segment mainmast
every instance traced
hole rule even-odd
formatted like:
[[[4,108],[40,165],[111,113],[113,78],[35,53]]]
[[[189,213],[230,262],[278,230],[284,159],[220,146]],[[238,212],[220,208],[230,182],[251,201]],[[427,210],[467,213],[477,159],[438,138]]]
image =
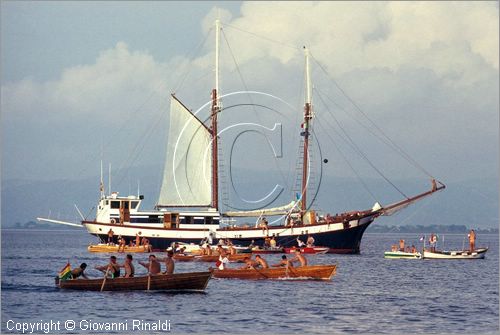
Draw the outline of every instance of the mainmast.
[[[217,19],[215,22],[216,41],[215,48],[215,87],[212,91],[211,98],[212,98],[211,115],[212,151],[212,197],[211,207],[218,210],[218,156],[217,117],[219,109],[219,100],[218,96],[219,86],[219,48],[220,26],[220,20]]]
[[[302,193],[301,204],[301,208],[302,216],[305,212],[307,207],[307,188],[308,178],[309,170],[308,172],[309,144],[309,134],[310,120],[312,119],[311,98],[311,84],[310,80],[309,59],[309,51],[305,46],[304,48],[306,71],[306,90],[305,99],[304,114],[303,131],[300,135],[304,136],[303,147],[303,160],[302,183],[301,189]]]

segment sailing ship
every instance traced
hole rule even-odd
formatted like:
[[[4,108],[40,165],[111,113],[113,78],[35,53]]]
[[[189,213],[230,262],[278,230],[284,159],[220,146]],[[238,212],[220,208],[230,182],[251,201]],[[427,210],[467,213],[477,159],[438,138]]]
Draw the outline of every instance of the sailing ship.
[[[147,211],[139,210],[144,197],[139,195],[121,196],[116,192],[106,195],[103,190],[101,173],[101,194],[95,219],[80,222],[89,233],[105,240],[110,229],[127,240],[135,239],[137,235],[147,238],[155,249],[169,248],[174,242],[198,243],[202,240],[230,239],[233,244],[245,246],[252,245],[262,246],[266,237],[274,237],[280,247],[293,247],[298,239],[306,240],[308,236],[313,236],[317,245],[326,246],[331,253],[359,253],[362,237],[368,226],[378,217],[391,214],[446,187],[432,178],[432,188],[428,191],[386,206],[376,202],[374,206],[361,210],[348,211],[333,215],[323,215],[310,209],[308,199],[309,151],[313,114],[311,77],[309,67],[310,52],[304,47],[306,83],[305,100],[301,133],[303,146],[300,196],[285,206],[255,210],[222,212],[219,205],[218,138],[218,119],[221,109],[219,86],[219,34],[221,29],[220,20],[215,21],[215,86],[211,92],[211,110],[208,125],[203,122],[194,114],[172,93],[170,104],[170,121],[165,169],[158,203],[154,210]],[[277,224],[261,227],[223,226],[222,221],[234,218],[249,217],[260,217],[281,216]]]

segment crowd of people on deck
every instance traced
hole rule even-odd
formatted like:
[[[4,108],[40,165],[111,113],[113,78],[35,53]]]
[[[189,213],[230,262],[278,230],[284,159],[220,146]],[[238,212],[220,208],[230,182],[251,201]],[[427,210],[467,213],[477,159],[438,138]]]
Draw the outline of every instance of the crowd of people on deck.
[[[115,244],[115,234],[111,227],[107,234],[107,245],[112,246],[118,245],[118,252],[125,252],[126,247],[134,247],[143,246],[146,252],[151,252],[153,248],[148,238],[141,236],[141,232],[136,233],[135,239],[131,238],[128,242],[125,238],[120,235],[117,235],[116,242]]]

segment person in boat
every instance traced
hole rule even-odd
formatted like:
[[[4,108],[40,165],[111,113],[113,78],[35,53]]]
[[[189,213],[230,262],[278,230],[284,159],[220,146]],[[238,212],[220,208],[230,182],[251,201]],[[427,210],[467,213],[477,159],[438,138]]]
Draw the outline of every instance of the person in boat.
[[[264,240],[264,248],[267,249],[271,247],[271,238],[270,240],[269,236],[266,236]]]
[[[429,238],[431,252],[435,252],[436,250],[437,236],[433,233],[432,232]]]
[[[270,247],[271,249],[275,249],[277,244],[276,240],[274,236],[272,236],[270,240]]]
[[[156,258],[156,256],[154,255],[150,255],[149,258],[149,262],[147,263],[139,261],[139,264],[148,269],[148,273],[152,275],[156,275],[160,273],[161,271],[161,265]]]
[[[314,247],[315,240],[313,236],[309,235],[306,242],[308,248],[309,247]]]
[[[133,262],[133,258],[131,254],[127,254],[126,257],[125,262],[119,266],[124,268],[125,272],[124,276],[123,277],[127,278],[134,277],[135,272],[135,268],[132,262]]]
[[[400,239],[399,244],[399,251],[404,252],[405,250],[405,241],[404,239]]]
[[[140,246],[141,238],[140,239],[141,232],[137,232],[139,233],[136,233],[135,241],[135,245],[138,246]]]
[[[293,267],[293,263],[288,260],[286,255],[282,255],[281,259],[282,260],[278,263],[270,266],[275,267]]]
[[[217,249],[219,256],[223,257],[227,257],[227,252],[220,244],[219,246],[218,244]]]
[[[248,247],[249,249],[253,249],[255,246],[255,241],[253,240],[251,240],[251,242]]]
[[[475,232],[473,229],[471,229],[468,235],[469,239],[470,249],[471,252],[475,250],[476,233]]]
[[[257,263],[257,267],[260,267],[264,269],[269,268],[267,261],[259,255],[256,255],[255,258],[255,262]]]
[[[114,235],[114,231],[110,228],[110,229],[107,234],[108,236],[107,244],[112,245],[114,243],[113,240]]]
[[[299,248],[306,246],[305,245],[305,243],[301,240],[300,239],[298,236],[296,240],[297,242]]]
[[[118,263],[117,264],[117,260],[116,256],[110,256],[109,262],[107,265],[101,266],[95,266],[95,270],[96,269],[104,273],[109,273],[107,274],[111,276],[111,278],[116,278],[120,277],[120,267]]]
[[[120,236],[119,239],[119,243],[118,252],[124,252],[125,250],[126,245],[126,241],[125,238],[124,238]]]
[[[163,259],[158,259],[158,261],[164,261],[165,263],[166,268],[164,272],[161,273],[166,274],[173,274],[174,272],[175,267],[175,263],[173,258],[174,254],[173,250],[168,250],[167,253],[167,257]]]
[[[243,261],[244,261],[245,264],[241,267],[238,269],[253,269],[258,266],[258,263],[250,258],[251,257],[245,257]]]
[[[410,253],[411,251],[410,246],[406,246],[406,253]]]
[[[265,232],[268,236],[269,233],[268,222],[266,218],[264,217],[263,217],[260,222],[259,225],[260,228],[262,228],[262,233],[264,234]]]
[[[307,266],[307,260],[301,253],[299,249],[296,249],[295,252],[295,257],[290,260],[292,263],[297,261],[300,262],[300,266]]]
[[[209,256],[213,255],[213,254],[210,244],[207,243],[205,247],[205,255]]]
[[[417,250],[415,246],[413,244],[411,247],[411,251],[409,252],[413,253],[417,253]]]
[[[391,251],[394,252],[398,251],[398,246],[396,245],[391,245]]]
[[[86,263],[82,263],[79,267],[72,270],[71,269],[71,273],[72,279],[76,279],[80,277],[84,278],[85,279],[89,279],[84,272],[87,266],[87,264]]]

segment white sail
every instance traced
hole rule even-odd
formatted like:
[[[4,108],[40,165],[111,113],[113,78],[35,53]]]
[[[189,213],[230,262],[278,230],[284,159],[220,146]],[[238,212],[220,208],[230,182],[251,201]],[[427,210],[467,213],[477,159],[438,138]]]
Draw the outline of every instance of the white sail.
[[[158,206],[207,206],[211,204],[211,175],[212,167],[211,133],[207,127],[178,100],[172,95],[170,111],[170,122],[166,160],[162,185],[159,198]]]
[[[271,208],[266,208],[257,210],[243,211],[236,211],[228,212],[224,213],[224,216],[233,217],[255,217],[264,216],[283,215],[287,214],[291,210],[297,205],[297,201],[293,201],[288,204],[283,206]]]

